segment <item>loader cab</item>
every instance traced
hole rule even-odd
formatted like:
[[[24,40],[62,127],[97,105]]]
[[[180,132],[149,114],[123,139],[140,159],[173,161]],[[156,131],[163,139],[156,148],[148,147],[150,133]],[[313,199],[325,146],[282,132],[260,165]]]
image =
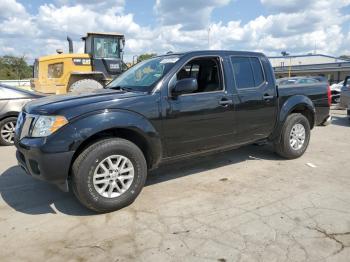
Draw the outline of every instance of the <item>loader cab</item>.
[[[89,33],[81,39],[85,42],[85,53],[89,54],[91,58],[92,64],[92,70],[96,72],[103,72],[106,78],[111,79],[117,76],[122,73],[123,69],[123,61],[122,63],[123,49],[125,44],[125,40],[124,35],[117,34],[93,33]]]

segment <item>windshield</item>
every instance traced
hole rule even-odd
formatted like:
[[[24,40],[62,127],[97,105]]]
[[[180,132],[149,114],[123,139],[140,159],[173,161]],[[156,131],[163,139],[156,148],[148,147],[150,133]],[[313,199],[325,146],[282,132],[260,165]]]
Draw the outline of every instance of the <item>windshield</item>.
[[[95,37],[94,40],[94,54],[95,58],[119,58],[119,47],[118,38],[105,37]]]
[[[177,56],[169,56],[165,57],[158,57],[141,62],[132,67],[114,80],[106,88],[116,88],[130,90],[135,91],[148,92],[152,90],[158,82],[174,65],[180,58]]]

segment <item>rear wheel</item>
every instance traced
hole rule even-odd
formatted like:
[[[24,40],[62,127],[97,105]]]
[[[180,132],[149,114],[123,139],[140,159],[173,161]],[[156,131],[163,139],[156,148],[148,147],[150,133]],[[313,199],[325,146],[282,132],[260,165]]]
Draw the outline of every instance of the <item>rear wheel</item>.
[[[98,81],[94,79],[82,79],[76,81],[70,85],[68,92],[73,93],[80,93],[89,92],[98,89],[102,89],[103,87],[103,85]]]
[[[91,209],[98,212],[108,212],[117,210],[131,204],[136,198],[143,188],[147,175],[147,166],[145,158],[141,150],[134,144],[127,140],[115,138],[101,140],[90,146],[81,153],[75,161],[72,168],[73,182],[73,191],[82,204]]]
[[[13,145],[14,143],[14,138],[15,130],[17,119],[16,117],[10,117],[0,121],[0,145],[7,146]]]
[[[310,125],[308,119],[303,115],[299,113],[295,113],[288,116],[282,128],[280,137],[274,144],[275,149],[276,153],[285,158],[290,159],[294,159],[302,156],[305,152],[308,146],[310,139]]]

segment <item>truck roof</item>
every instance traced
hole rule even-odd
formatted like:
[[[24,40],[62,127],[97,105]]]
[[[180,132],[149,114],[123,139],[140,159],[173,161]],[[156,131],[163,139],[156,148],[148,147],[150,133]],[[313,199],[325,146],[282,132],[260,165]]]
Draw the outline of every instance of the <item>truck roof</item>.
[[[190,55],[200,56],[201,55],[226,55],[245,56],[265,56],[263,53],[259,52],[241,51],[221,50],[195,50],[197,51],[192,51],[178,52],[168,53],[163,55],[159,55],[159,57],[169,56],[173,56],[175,55],[179,56]]]

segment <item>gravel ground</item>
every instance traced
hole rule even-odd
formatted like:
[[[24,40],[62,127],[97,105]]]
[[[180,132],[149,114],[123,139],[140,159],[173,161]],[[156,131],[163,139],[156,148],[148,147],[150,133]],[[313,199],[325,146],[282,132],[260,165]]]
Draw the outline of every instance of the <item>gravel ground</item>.
[[[274,155],[270,146],[250,146],[208,157],[188,160],[162,167],[149,175],[147,185],[134,203],[128,207],[113,213],[98,215],[87,210],[79,204],[72,194],[61,192],[54,187],[26,176],[16,164],[14,147],[0,147],[0,261],[129,261],[133,260],[146,261],[328,261],[350,261],[350,125],[343,110],[333,110],[334,121],[332,126],[314,128],[308,151],[302,158],[288,162]]]

